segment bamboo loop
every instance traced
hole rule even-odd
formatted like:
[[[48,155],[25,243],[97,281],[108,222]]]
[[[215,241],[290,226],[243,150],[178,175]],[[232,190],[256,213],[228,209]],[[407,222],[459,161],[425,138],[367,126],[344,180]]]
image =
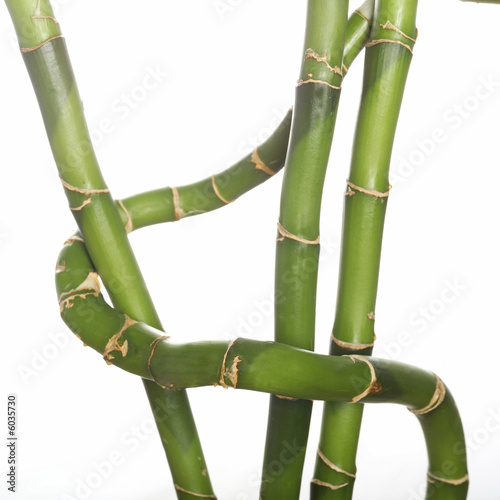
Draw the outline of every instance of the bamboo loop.
[[[294,240],[304,244],[311,245],[320,245],[320,235],[314,240],[308,240],[295,235],[284,228],[280,222],[278,221],[277,225],[278,231],[281,235],[281,238],[277,238],[277,241],[281,242],[286,238]]]
[[[324,454],[321,450],[322,449],[318,448],[317,453],[321,460],[331,469],[337,472],[355,479],[356,478],[356,474],[351,473],[344,470],[339,467],[329,460]]]
[[[322,481],[318,479],[313,479],[312,481],[311,479],[311,484],[314,484],[319,486],[328,488],[335,491],[340,489],[346,486],[350,483],[346,483],[339,485],[333,485],[329,483]]]
[[[332,330],[331,339],[335,344],[344,349],[355,350],[363,350],[374,346],[374,343],[376,339],[375,335],[374,337],[374,341],[371,343],[362,344],[346,342],[336,338],[333,331]]]
[[[75,298],[79,297],[85,300],[88,295],[93,295],[97,298],[100,294],[100,285],[98,279],[98,274],[95,272],[89,272],[88,276],[85,279],[77,288],[61,294],[59,298],[60,312],[61,314],[65,311],[63,310],[72,308],[74,304],[73,302]]]
[[[50,38],[46,40],[38,45],[31,47],[26,48],[22,47],[20,47],[20,51],[24,54],[29,53],[35,51],[39,49],[48,43],[56,39],[60,38],[64,38],[64,36],[62,35],[57,35],[55,36]]]
[[[270,176],[275,176],[276,172],[268,167],[261,159],[258,153],[258,151],[257,146],[252,152],[251,159],[249,160],[255,164],[255,169],[260,170],[264,172]]]
[[[404,33],[404,32],[395,26],[394,26],[388,19],[384,25],[380,24],[380,27],[383,29],[395,31],[404,37],[415,43],[416,43],[416,38],[413,38]]]
[[[348,196],[354,196],[356,191],[379,198],[383,198],[388,197],[392,186],[389,184],[388,190],[385,192],[381,192],[374,190],[369,190],[365,188],[357,186],[348,180],[346,180],[347,184],[347,190],[345,194]]]
[[[112,364],[110,360],[114,359],[114,356],[111,355],[111,352],[117,351],[121,352],[122,356],[126,357],[128,350],[128,340],[126,340],[120,345],[118,341],[124,332],[126,330],[131,326],[138,323],[137,321],[124,314],[124,322],[122,326],[119,331],[110,338],[107,343],[103,354],[103,358],[109,366]]]
[[[203,494],[192,492],[183,488],[176,484],[174,484],[175,489],[179,491],[196,497],[203,498],[209,498],[216,499],[216,497],[215,495],[207,494]]]
[[[407,44],[398,40],[386,39],[378,39],[370,42],[366,44],[366,48],[368,48],[379,44],[386,43],[390,43],[397,44],[402,46],[406,49],[413,55],[413,51],[411,47]]]
[[[363,356],[359,355],[347,355],[354,363],[358,360],[364,362],[369,366],[371,377],[371,381],[368,387],[360,394],[352,399],[349,403],[356,403],[367,396],[371,393],[376,393],[381,391],[381,386],[377,383],[377,379],[375,370],[372,364],[368,359]]]
[[[168,336],[164,335],[158,337],[151,342],[150,347],[152,348],[148,359],[147,366],[152,379],[156,384],[163,388],[166,388],[166,386],[160,384],[155,378],[153,372],[152,374],[151,365],[152,359],[156,348],[159,342],[160,342],[168,338]]]
[[[125,229],[127,234],[131,233],[134,230],[133,223],[131,216],[129,212],[126,208],[122,200],[117,200],[117,202],[125,214],[127,218],[127,223],[126,221]]]
[[[329,70],[330,71],[335,73],[341,76],[343,76],[342,70],[337,66],[332,67],[328,62],[327,59],[327,55],[323,56],[321,56],[311,48],[308,48],[305,53],[305,57],[304,60],[307,59],[311,59],[315,60],[320,63],[324,63]]]
[[[446,387],[445,385],[437,374],[434,374],[436,378],[437,383],[436,384],[436,389],[428,405],[421,409],[407,409],[411,412],[417,415],[423,415],[432,411],[436,409],[443,401],[446,395]]]
[[[433,484],[437,481],[455,486],[458,486],[468,481],[469,481],[469,475],[467,474],[461,478],[457,479],[448,479],[437,476],[428,471],[427,473],[428,479],[429,482]]]
[[[310,78],[306,80],[299,80],[295,86],[299,87],[305,84],[312,83],[317,83],[326,85],[331,88],[336,90],[340,90],[342,86],[336,86],[325,81]]]
[[[229,204],[233,202],[235,200],[228,200],[221,195],[215,181],[215,176],[213,175],[212,174],[211,179],[212,187],[216,195],[220,200],[226,204]]]

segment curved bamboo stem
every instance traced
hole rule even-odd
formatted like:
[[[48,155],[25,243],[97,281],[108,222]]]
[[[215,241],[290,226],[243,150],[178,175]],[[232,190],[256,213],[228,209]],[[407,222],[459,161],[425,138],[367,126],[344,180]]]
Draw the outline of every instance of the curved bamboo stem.
[[[404,405],[416,414],[425,435],[429,458],[429,486],[426,498],[437,500],[461,500],[466,498],[468,480],[465,454],[455,450],[465,450],[465,442],[459,414],[450,392],[435,374],[401,363],[360,356],[333,356],[321,355],[275,342],[262,342],[240,338],[230,342],[220,341],[179,344],[165,338],[163,333],[143,323],[131,321],[127,316],[107,305],[100,291],[97,276],[83,242],[77,239],[70,239],[60,253],[57,264],[56,286],[59,297],[62,317],[70,329],[86,344],[101,353],[108,364],[113,364],[136,375],[152,380],[175,393],[182,388],[216,385],[259,391],[292,398],[365,403],[388,402]],[[290,366],[300,366],[300,370],[291,370]]]

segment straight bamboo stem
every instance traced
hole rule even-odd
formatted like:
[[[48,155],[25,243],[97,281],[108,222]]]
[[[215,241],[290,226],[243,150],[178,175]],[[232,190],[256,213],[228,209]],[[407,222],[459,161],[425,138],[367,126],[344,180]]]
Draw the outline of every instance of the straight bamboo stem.
[[[353,148],[351,168],[345,194],[345,206],[336,313],[332,334],[331,355],[357,354],[371,355],[375,339],[375,308],[385,214],[390,187],[388,177],[392,148],[407,75],[417,34],[415,23],[417,2],[413,0],[405,2],[394,2],[390,0],[378,0],[376,4],[370,39],[366,52],[364,83]],[[356,456],[363,409],[363,405],[348,405],[339,401],[325,404],[314,478],[311,485],[311,497],[315,500],[347,500],[352,498],[356,469]],[[336,490],[325,485],[336,485]]]
[[[284,171],[276,249],[275,289],[281,300],[275,302],[275,341],[311,351],[314,347],[317,278],[319,257],[319,222],[323,187],[334,130],[343,75],[342,66],[345,35],[348,17],[348,0],[343,0],[309,0],[308,5],[302,67],[297,85],[290,141]],[[260,495],[261,500],[291,500],[299,498],[312,408],[312,400],[289,400],[278,396],[271,396]],[[274,463],[280,463],[280,458],[292,441],[297,453],[293,460],[284,463],[279,475],[269,476]],[[300,365],[291,365],[290,370],[301,370]]]

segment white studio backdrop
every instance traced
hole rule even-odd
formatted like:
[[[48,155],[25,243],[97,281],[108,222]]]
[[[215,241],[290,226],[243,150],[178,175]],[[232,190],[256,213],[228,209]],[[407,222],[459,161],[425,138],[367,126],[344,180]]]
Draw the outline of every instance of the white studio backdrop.
[[[472,500],[500,500],[500,487],[493,470],[500,462],[500,396],[498,386],[500,247],[498,229],[500,170],[500,73],[497,38],[500,6],[445,0],[420,2],[418,21],[419,33],[398,128],[392,164],[392,189],[386,221],[378,300],[375,355],[418,365],[437,372],[451,388],[461,412],[467,437]],[[293,101],[302,54],[306,1],[212,0],[190,2],[58,0],[53,3],[67,43],[100,163],[115,199],[154,188],[187,184],[227,168],[269,135]],[[51,155],[33,90],[16,44],[12,25],[3,1],[0,5],[0,55],[3,67],[0,89],[1,164],[0,233],[2,328],[1,395],[18,394],[18,500],[54,500],[175,499],[175,493],[140,380],[110,366],[69,332],[60,319],[54,285],[54,263],[62,244],[75,228]],[[147,228],[129,236],[168,334],[185,340],[226,339],[237,336],[271,340],[274,255],[282,173],[226,208],[176,223]],[[220,499],[257,499],[265,434],[268,395],[218,388],[190,390],[191,400],[216,493]],[[355,496],[359,499],[414,500],[423,498],[427,460],[423,438],[416,419],[401,406],[367,405],[359,452]],[[344,84],[324,196],[321,227],[322,249],[318,296],[317,351],[326,354],[334,312],[344,189],[359,98],[363,55],[354,64]],[[307,499],[319,431],[322,404],[316,404],[302,494]],[[1,412],[1,432],[6,432],[5,412]],[[11,498],[2,483],[0,498]]]

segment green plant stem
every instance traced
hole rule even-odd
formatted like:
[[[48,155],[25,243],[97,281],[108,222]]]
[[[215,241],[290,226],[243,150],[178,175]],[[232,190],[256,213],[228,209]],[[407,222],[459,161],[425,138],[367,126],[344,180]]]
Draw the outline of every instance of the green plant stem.
[[[171,187],[157,189],[125,198],[118,205],[121,217],[129,232],[149,225],[175,221],[181,218],[205,213],[222,207],[227,204],[216,195],[211,177],[192,184],[176,188],[178,195],[178,212],[175,211],[173,191]],[[292,108],[285,117],[272,135],[262,144],[251,153],[223,172],[214,175],[214,181],[220,194],[228,201],[233,201],[243,194],[264,182],[280,171],[284,165],[288,147],[292,114]],[[374,0],[368,0],[359,7],[349,19],[347,26],[342,69],[345,74],[366,43],[369,35],[373,10]]]
[[[308,5],[302,67],[297,85],[289,148],[285,163],[276,249],[275,289],[281,300],[275,301],[275,341],[311,351],[314,347],[317,278],[319,257],[319,227],[322,192],[334,130],[342,81],[342,66],[345,36],[348,17],[348,1],[344,0],[309,0]],[[262,500],[291,500],[299,498],[313,401],[284,399],[279,393],[270,397],[269,414],[260,495]],[[284,463],[279,459],[292,443],[297,452],[293,460]],[[275,463],[281,464],[280,474],[271,474]],[[290,368],[300,370],[299,364]]]
[[[53,155],[73,214],[87,245],[87,249],[117,309],[135,319],[143,321],[158,329],[162,327],[128,240],[120,216],[103,178],[92,146],[84,116],[81,101],[60,27],[47,0],[6,0],[17,33],[20,46],[39,104]],[[182,391],[159,390],[151,380],[144,379],[146,391],[169,462],[174,482],[183,489],[202,494],[214,496],[186,394]],[[178,498],[182,500],[193,496],[178,490]],[[157,419],[161,411],[168,415],[161,420]]]
[[[71,330],[85,343],[102,354],[106,361],[134,374],[155,381],[175,393],[183,388],[217,385],[284,395],[293,398],[335,401],[389,402],[404,405],[421,413],[417,416],[423,430],[428,450],[430,480],[426,498],[436,500],[462,500],[466,498],[468,480],[465,456],[465,440],[458,411],[450,393],[434,374],[402,363],[365,357],[333,356],[321,355],[279,343],[239,339],[230,342],[212,341],[178,344],[164,338],[163,333],[143,323],[130,322],[127,316],[107,305],[100,291],[91,261],[83,242],[72,238],[63,248],[58,258],[56,270],[56,286],[60,299],[62,317]],[[282,455],[282,460],[292,461],[288,448],[287,456]]]
[[[211,177],[189,185],[173,188],[168,187],[150,191],[132,196],[122,200],[119,205],[119,209],[123,222],[129,225],[129,231],[154,224],[174,221],[186,217],[208,212],[222,207],[235,200],[243,194],[264,182],[280,171],[284,164],[289,138],[292,115],[291,108],[278,127],[268,139],[251,153],[226,170]],[[177,193],[177,201],[173,194]]]
[[[378,282],[384,221],[389,189],[388,175],[394,138],[406,80],[411,60],[414,41],[401,34],[397,29],[416,40],[415,23],[417,0],[398,2],[379,0],[376,5],[370,43],[366,53],[363,91],[354,141],[351,168],[346,190],[339,280],[336,311],[332,335],[331,355],[360,354],[371,355],[374,340],[375,306]],[[364,405],[350,405],[339,402],[325,403],[315,474],[311,487],[311,499],[352,499],[356,468],[356,454]],[[337,490],[325,485],[345,485]]]

